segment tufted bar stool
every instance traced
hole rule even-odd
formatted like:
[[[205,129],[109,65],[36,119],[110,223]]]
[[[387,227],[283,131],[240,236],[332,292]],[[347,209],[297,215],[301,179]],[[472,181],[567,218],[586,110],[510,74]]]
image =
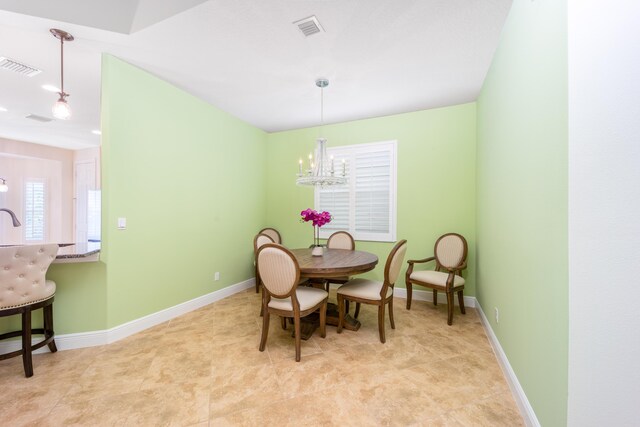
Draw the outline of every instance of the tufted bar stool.
[[[48,268],[55,258],[58,251],[58,244],[44,244],[22,246],[0,247],[0,317],[21,314],[21,330],[0,334],[0,340],[21,336],[22,340],[21,349],[0,355],[0,360],[22,355],[25,377],[33,376],[32,351],[47,345],[52,353],[57,351],[54,339],[53,320],[53,304],[56,287],[55,282],[44,279]],[[31,324],[31,311],[43,308],[44,328],[32,329]],[[44,339],[37,344],[31,345],[32,334],[44,334]]]

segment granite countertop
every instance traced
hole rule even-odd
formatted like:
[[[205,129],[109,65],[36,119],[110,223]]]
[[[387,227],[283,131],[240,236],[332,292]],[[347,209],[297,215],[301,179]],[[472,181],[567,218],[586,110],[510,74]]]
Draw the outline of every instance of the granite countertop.
[[[101,242],[79,242],[77,243],[58,243],[59,247],[58,253],[53,263],[73,263],[92,262],[99,261],[99,257],[101,248]],[[25,246],[22,244],[2,244],[1,247]]]
[[[77,243],[60,243],[59,245],[60,247],[56,259],[62,259],[85,258],[100,253],[101,243],[99,242],[79,242]]]

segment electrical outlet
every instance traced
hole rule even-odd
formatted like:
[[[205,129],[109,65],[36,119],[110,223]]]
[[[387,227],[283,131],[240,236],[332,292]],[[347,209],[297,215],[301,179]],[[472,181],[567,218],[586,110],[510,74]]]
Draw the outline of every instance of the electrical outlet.
[[[494,314],[496,323],[499,323],[499,311],[497,307],[494,307]]]
[[[220,280],[220,274],[219,272],[215,272],[214,279],[216,281]]]

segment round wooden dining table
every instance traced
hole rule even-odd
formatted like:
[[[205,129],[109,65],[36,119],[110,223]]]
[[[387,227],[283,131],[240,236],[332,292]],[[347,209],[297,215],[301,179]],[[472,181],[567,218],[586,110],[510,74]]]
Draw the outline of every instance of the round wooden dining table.
[[[305,278],[321,283],[321,279],[348,277],[373,270],[378,262],[378,257],[374,254],[364,251],[323,248],[323,256],[312,256],[312,248],[291,249],[299,265],[301,278]],[[339,316],[336,304],[328,303],[326,323],[334,326],[338,326]],[[311,336],[318,324],[315,319],[308,319],[313,321],[302,327],[301,338],[306,339]],[[358,331],[361,322],[346,313],[344,329]]]
[[[374,254],[368,252],[353,250],[323,248],[323,256],[315,256],[311,255],[312,248],[291,249],[298,262],[302,278],[334,278],[354,275],[363,273],[374,269],[378,262],[378,257]]]

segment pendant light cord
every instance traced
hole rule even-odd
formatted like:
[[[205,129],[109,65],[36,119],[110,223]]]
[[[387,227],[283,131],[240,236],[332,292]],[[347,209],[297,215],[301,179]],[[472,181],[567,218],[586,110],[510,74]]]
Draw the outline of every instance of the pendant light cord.
[[[60,37],[61,47],[61,94],[60,94],[63,99],[64,99],[65,95],[66,95],[64,91],[64,76],[63,57],[63,51],[64,53],[63,47],[64,41],[64,37]]]
[[[323,115],[323,96],[324,86],[322,86],[321,89],[321,118],[320,133],[320,137],[322,137],[323,125],[324,118]]]

